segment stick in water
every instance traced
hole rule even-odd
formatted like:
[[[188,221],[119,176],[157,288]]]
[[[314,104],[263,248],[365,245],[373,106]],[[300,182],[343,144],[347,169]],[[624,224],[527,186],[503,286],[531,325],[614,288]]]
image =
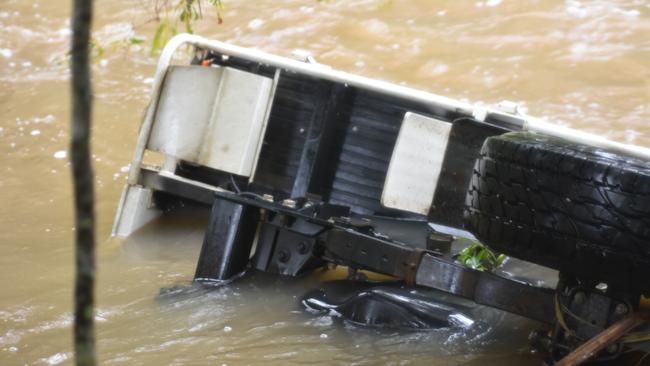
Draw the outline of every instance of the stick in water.
[[[92,366],[96,364],[95,344],[93,316],[94,312],[95,252],[95,229],[93,173],[90,158],[90,137],[92,102],[89,57],[89,48],[92,17],[92,0],[74,0],[72,22],[71,69],[71,93],[72,105],[71,128],[71,158],[75,201],[76,267],[75,293],[74,337],[75,359],[77,365]]]

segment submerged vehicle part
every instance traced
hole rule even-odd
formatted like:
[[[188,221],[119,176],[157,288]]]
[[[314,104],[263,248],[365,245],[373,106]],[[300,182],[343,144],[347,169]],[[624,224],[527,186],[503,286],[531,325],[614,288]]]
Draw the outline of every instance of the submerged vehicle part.
[[[324,283],[314,290],[304,295],[301,301],[307,308],[317,312],[334,313],[342,317],[347,321],[359,325],[394,329],[417,330],[423,331],[451,327],[467,328],[473,326],[475,321],[470,313],[457,303],[446,302],[417,292],[402,283],[374,283],[370,282],[338,280]]]
[[[650,238],[646,224],[650,218],[645,204],[650,149],[623,144],[519,114],[516,109],[480,108],[436,95],[337,71],[306,58],[301,62],[190,35],[173,37],[162,53],[154,81],[153,97],[144,119],[126,187],[123,192],[112,234],[125,237],[163,213],[187,202],[213,207],[195,275],[197,281],[228,281],[248,267],[293,277],[327,265],[343,265],[393,276],[409,285],[431,288],[540,321],[554,328],[542,338],[552,363],[598,333],[638,309],[640,295],[650,291],[647,274]],[[556,289],[526,283],[510,277],[469,269],[453,261],[450,249],[458,236],[473,237],[506,254],[560,270],[560,280]],[[176,48],[185,44],[195,47],[191,66],[169,65]],[[157,166],[143,163],[146,152],[163,155]],[[358,303],[367,305],[388,297],[376,292]],[[601,357],[615,357],[618,351],[602,353]]]

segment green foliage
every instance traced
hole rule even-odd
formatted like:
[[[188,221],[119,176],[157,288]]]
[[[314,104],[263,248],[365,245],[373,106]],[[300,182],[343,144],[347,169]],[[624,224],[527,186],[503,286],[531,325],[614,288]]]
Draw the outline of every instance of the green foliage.
[[[179,24],[184,27],[185,32],[190,33],[194,33],[194,24],[203,19],[203,3],[206,2],[211,7],[216,10],[219,24],[223,22],[221,15],[223,8],[223,4],[222,0],[165,0],[156,7],[157,11],[158,26],[152,40],[151,49],[152,54],[162,49],[169,39],[178,33]]]
[[[104,55],[106,50],[103,46],[98,43],[96,39],[92,38],[90,38],[89,45],[89,51],[91,56],[91,60],[94,62],[100,59]]]
[[[137,45],[142,44],[144,43],[144,39],[137,37],[129,37],[131,38],[127,39],[127,43],[130,45]]]
[[[503,262],[505,258],[504,254],[497,255],[484,245],[478,241],[474,241],[471,245],[462,250],[456,257],[456,260],[467,267],[481,271],[492,271],[500,266]]]
[[[139,45],[144,44],[145,40],[136,36],[132,37],[112,41],[106,44],[102,44],[96,39],[91,37],[89,41],[89,51],[92,63],[95,63],[102,59],[106,54],[132,45]],[[60,67],[68,67],[70,63],[70,51],[62,55],[57,55],[53,62],[56,65]]]
[[[83,315],[85,319],[89,320],[93,319],[94,313],[94,309],[92,305],[88,305],[83,308]]]
[[[160,21],[152,40],[151,47],[151,55],[158,51],[162,49],[167,41],[177,33],[176,23],[170,22],[169,18],[165,18]]]
[[[169,40],[171,38],[178,33],[181,27],[186,33],[193,33],[195,24],[204,18],[204,9],[207,7],[216,11],[217,19],[219,24],[223,23],[222,14],[224,10],[223,0],[156,0],[154,9],[157,26],[151,41],[150,53],[153,55],[162,49]],[[108,53],[131,46],[140,46],[145,43],[145,39],[135,36],[130,37],[126,37],[103,44],[93,37],[90,41],[90,47],[91,59],[93,63],[97,62]],[[65,66],[69,64],[70,53],[56,57],[54,62],[59,66]],[[392,5],[392,0],[382,0],[382,4],[386,6]],[[327,2],[330,0],[315,0],[321,3]]]

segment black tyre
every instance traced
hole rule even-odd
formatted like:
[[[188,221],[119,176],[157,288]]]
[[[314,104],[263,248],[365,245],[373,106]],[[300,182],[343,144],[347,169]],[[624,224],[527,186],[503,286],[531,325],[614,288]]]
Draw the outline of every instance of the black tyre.
[[[466,225],[480,240],[496,250],[512,256],[554,268],[585,281],[603,282],[620,287],[633,288],[647,293],[650,288],[650,163],[585,145],[580,145],[555,138],[522,132],[517,132],[488,138],[483,145],[480,157],[476,162],[466,201],[465,217]]]

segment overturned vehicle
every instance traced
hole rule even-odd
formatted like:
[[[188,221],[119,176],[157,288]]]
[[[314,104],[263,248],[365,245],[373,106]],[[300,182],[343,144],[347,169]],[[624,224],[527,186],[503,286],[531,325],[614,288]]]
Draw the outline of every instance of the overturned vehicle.
[[[225,283],[248,268],[293,277],[327,266],[342,265],[350,268],[350,277],[359,278],[358,269],[379,273],[401,280],[400,289],[415,287],[432,289],[546,323],[548,331],[534,334],[533,341],[551,363],[570,356],[580,361],[616,358],[627,349],[647,347],[648,335],[639,331],[647,318],[643,310],[643,296],[650,294],[650,150],[559,126],[521,114],[511,102],[492,108],[481,108],[425,92],[332,70],[304,53],[288,59],[191,35],[173,37],[162,53],[155,76],[152,99],[142,125],[126,187],[122,195],[112,234],[124,237],[183,202],[212,207],[194,280],[205,283]],[[506,255],[559,271],[554,289],[457,262],[454,256],[461,237]],[[441,310],[419,298],[417,309],[392,300],[405,298],[382,288],[364,289],[360,305],[351,298],[328,304],[325,295],[308,298],[304,304],[314,307],[358,308],[374,300],[384,304],[382,312],[405,313],[400,325],[427,320],[428,313]],[[190,45],[194,53],[190,65],[171,65],[172,57],[181,45]],[[382,316],[366,314],[352,320],[359,323],[383,322]],[[162,158],[157,166],[143,163],[143,157],[152,151]]]

